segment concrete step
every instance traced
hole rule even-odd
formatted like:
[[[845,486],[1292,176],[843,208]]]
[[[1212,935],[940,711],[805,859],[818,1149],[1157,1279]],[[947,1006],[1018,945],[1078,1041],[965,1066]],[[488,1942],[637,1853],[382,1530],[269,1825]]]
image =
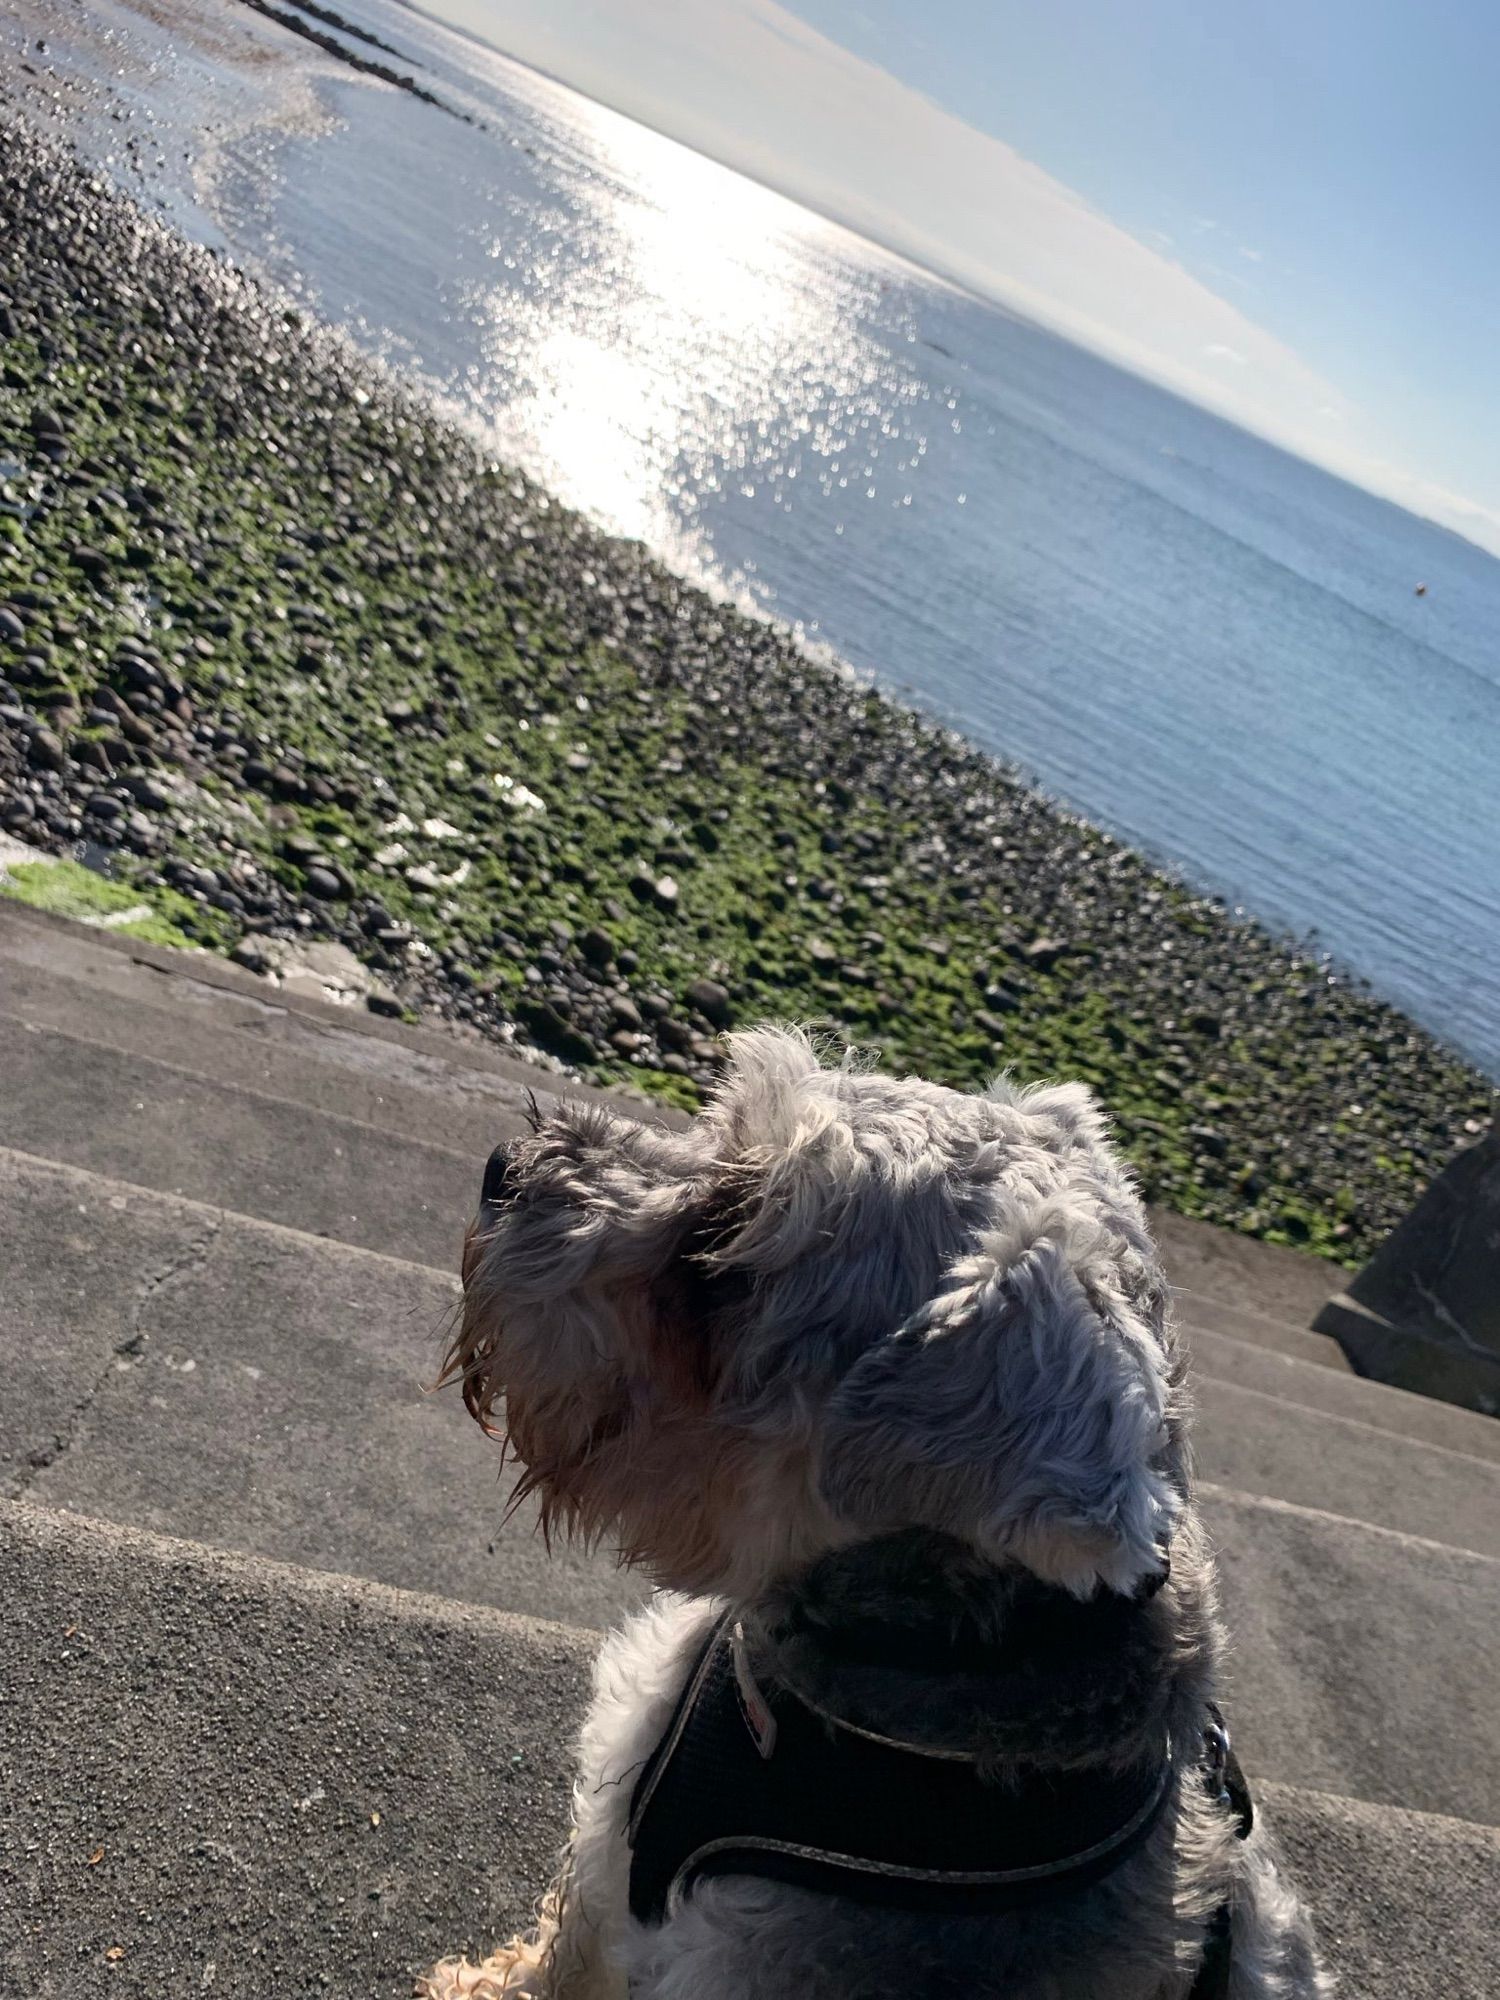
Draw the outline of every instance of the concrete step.
[[[1491,1825],[1500,1824],[1500,1736],[1494,1728],[1494,1692],[1500,1657],[1500,1562],[1326,1513],[1205,1485],[1200,1491],[1205,1517],[1220,1555],[1224,1605],[1232,1638],[1228,1696],[1236,1739],[1251,1768],[1277,1778],[1380,1804],[1400,1805]]]
[[[296,1102],[204,1076],[162,1061],[0,1015],[0,1074],[6,1079],[5,1141],[15,1148],[126,1181],[450,1271],[457,1269],[465,1226],[473,1212],[483,1160]],[[520,1129],[519,1108],[509,1122],[497,1117],[496,1139]]]
[[[1238,1384],[1198,1377],[1195,1461],[1200,1477],[1238,1491],[1314,1507],[1500,1559],[1500,1464],[1404,1437],[1353,1418],[1304,1407]]]
[[[208,1021],[249,1032],[276,1044],[356,1072],[448,1095],[481,1088],[485,1078],[519,1093],[538,1083],[556,1085],[558,1076],[537,1058],[507,1052],[493,1041],[454,1023],[414,1024],[373,1015],[361,1007],[323,997],[317,979],[264,978],[210,953],[171,950],[41,912],[0,896],[0,965],[24,966],[74,980],[90,990],[157,1007],[182,1007]]]
[[[219,2000],[266,2000],[270,1994],[401,1995],[413,1973],[447,1949],[482,1950],[525,1920],[566,1826],[571,1737],[585,1697],[590,1635],[11,1504],[0,1504],[0,1636],[13,1698],[0,1704],[0,1795],[11,1801],[0,1856],[0,1989],[33,2000],[57,2000],[104,1985],[121,2000],[210,1992]],[[1262,1808],[1279,1829],[1350,2000],[1478,2000],[1494,1992],[1492,1914],[1500,1895],[1500,1844],[1489,1829],[1273,1783],[1250,1766]]]
[[[7,1503],[0,1505],[0,1639],[7,1698],[0,1702],[0,1790],[7,1832],[0,1848],[0,1991],[23,2000],[64,2000],[100,1988],[145,2000],[210,1993],[214,2000],[260,2000],[325,1992],[352,2000],[397,2000],[415,1972],[457,1944],[501,1937],[527,1920],[566,1824],[571,1748],[596,1635],[254,1560]]]
[[[512,1062],[505,1073],[471,1066],[472,1046],[454,1039],[444,1057],[369,1033],[392,1025],[343,1009],[333,1021],[312,1017],[263,980],[260,995],[226,992],[198,976],[196,960],[172,953],[183,968],[169,973],[122,953],[64,937],[26,925],[6,928],[0,915],[0,1016],[189,1070],[201,1077],[255,1091],[483,1160],[499,1135],[514,1129],[531,1094],[545,1110],[563,1088],[571,1096],[602,1096],[540,1068]],[[636,1100],[616,1100],[640,1116],[648,1108]]]
[[[1325,1301],[1340,1290],[1348,1274],[1327,1260],[1269,1244],[1226,1229],[1153,1207],[1150,1218],[1173,1286],[1204,1299],[1221,1301],[1261,1318],[1293,1328],[1309,1327]]]
[[[1353,1372],[1341,1348],[1331,1336],[1273,1318],[1249,1308],[1182,1288],[1174,1288],[1174,1302],[1178,1320],[1187,1328],[1216,1332],[1261,1348],[1348,1375]]]
[[[593,1624],[602,1622],[599,1563],[565,1550],[550,1562],[528,1511],[506,1521],[508,1486],[455,1395],[429,1394],[458,1285],[432,1269],[0,1150],[0,1350],[5,1353],[6,1395],[0,1402],[0,1491],[128,1523],[401,1586]],[[625,1584],[608,1602],[635,1601],[639,1588]]]
[[[1298,1359],[1293,1356],[1200,1328],[1187,1328],[1186,1332],[1196,1380],[1206,1377],[1252,1389],[1290,1403],[1357,1420],[1383,1430],[1500,1465],[1500,1423],[1480,1414]]]
[[[0,1022],[76,1039],[148,1061],[168,1060],[175,1069],[406,1137],[483,1160],[498,1128],[514,1126],[526,1101],[525,1092],[484,1077],[492,1087],[476,1097],[469,1075],[455,1066],[451,1082],[459,1086],[443,1092],[402,1083],[330,1060],[322,1050],[307,1052],[284,1039],[227,1025],[178,998],[165,1007],[122,998],[0,959]],[[537,1095],[544,1107],[553,1101],[554,1093],[544,1088]],[[539,1072],[538,1084],[557,1081]]]
[[[431,1270],[0,1151],[0,1267],[15,1275],[0,1301],[10,1394],[4,1407],[7,1490],[44,1504],[297,1563],[586,1625],[607,1624],[642,1591],[607,1559],[567,1551],[548,1561],[526,1515],[505,1524],[498,1451],[473,1430],[455,1394],[425,1395],[454,1287]],[[1348,1438],[1330,1421],[1304,1455],[1326,1475],[1329,1512],[1312,1513],[1217,1489],[1208,1498],[1211,1525],[1229,1552],[1227,1588],[1243,1653],[1243,1700],[1266,1771],[1361,1796],[1483,1820],[1500,1799],[1500,1754],[1482,1692],[1500,1610],[1500,1563],[1337,1517],[1338,1501],[1354,1488]],[[1393,1438],[1381,1440],[1392,1492],[1426,1486],[1443,1454]],[[1347,1733],[1330,1688],[1363,1716],[1401,1715],[1399,1731]],[[1263,1397],[1254,1420],[1277,1427],[1298,1411]],[[1354,1425],[1361,1480],[1370,1433]]]
[[[1496,2000],[1500,1990],[1494,1963],[1493,1914],[1500,1877],[1500,1834],[1447,1817],[1370,1806],[1324,1793],[1267,1783],[1257,1787],[1257,1799],[1274,1823],[1294,1881],[1311,1902],[1323,1948],[1344,2000]]]

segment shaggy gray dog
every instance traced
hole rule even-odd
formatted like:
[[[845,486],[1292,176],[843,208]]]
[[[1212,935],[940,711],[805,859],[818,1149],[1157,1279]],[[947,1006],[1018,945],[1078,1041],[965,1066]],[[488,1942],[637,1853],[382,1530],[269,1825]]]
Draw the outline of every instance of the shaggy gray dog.
[[[476,1965],[445,1963],[418,1989],[440,2000],[522,1993],[564,2000],[1113,2000],[1320,2000],[1332,1991],[1261,1823],[1248,1838],[1203,1766],[1222,1643],[1211,1556],[1192,1500],[1181,1351],[1140,1201],[1086,1088],[997,1084],[983,1096],[825,1063],[803,1033],[769,1028],[732,1037],[722,1087],[690,1130],[670,1133],[565,1103],[497,1162],[465,1256],[465,1313],[448,1359],[485,1426],[504,1400],[504,1429],[548,1527],[612,1539],[662,1587],[650,1605],[605,1643],[582,1741],[574,1829],[537,1931]],[[632,1802],[728,1607],[747,1725],[788,1704],[817,1716],[826,1736],[878,1743],[918,1774],[910,1809],[920,1822],[923,1760],[958,1759],[1002,1815],[1050,1784],[1105,1789],[1133,1771],[1160,1772],[1144,1835],[1083,1885],[1001,1907],[923,1905],[894,1878],[875,1899],[746,1869],[677,1880],[658,1921],[632,1914]]]

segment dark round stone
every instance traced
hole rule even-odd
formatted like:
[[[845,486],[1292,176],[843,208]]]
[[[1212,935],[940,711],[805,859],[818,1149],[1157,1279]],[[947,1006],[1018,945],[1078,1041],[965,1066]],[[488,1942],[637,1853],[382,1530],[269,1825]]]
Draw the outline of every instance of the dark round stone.
[[[152,811],[164,811],[172,804],[171,795],[153,778],[145,774],[133,773],[122,779],[123,789],[141,806]]]
[[[688,1004],[717,1027],[727,1026],[732,1016],[731,997],[727,988],[719,982],[706,978],[699,978],[688,987],[684,996]]]
[[[107,580],[110,573],[109,559],[100,551],[89,546],[79,546],[72,551],[72,560],[75,566],[85,574],[96,585]]]
[[[347,893],[344,883],[332,867],[315,864],[307,869],[306,886],[307,892],[323,901],[342,899]]]

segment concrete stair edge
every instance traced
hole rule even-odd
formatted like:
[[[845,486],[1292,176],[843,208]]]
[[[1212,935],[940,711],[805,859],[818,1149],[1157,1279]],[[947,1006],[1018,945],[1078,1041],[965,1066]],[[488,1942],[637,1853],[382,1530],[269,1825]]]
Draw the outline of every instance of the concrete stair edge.
[[[1487,1480],[1500,1475],[1500,1468],[1484,1457],[1449,1444],[1415,1438],[1390,1426],[1348,1413],[1298,1404],[1294,1398],[1215,1376],[1211,1369],[1195,1371],[1198,1379],[1230,1392],[1245,1406],[1262,1408],[1268,1416],[1280,1405],[1304,1411],[1334,1432],[1374,1440],[1387,1439],[1432,1455],[1437,1459],[1450,1462],[1455,1473],[1470,1469],[1473,1476]]]
[[[1237,1384],[1201,1376],[1198,1385],[1194,1457],[1200,1479],[1220,1489],[1302,1505],[1336,1517],[1431,1540],[1443,1546],[1500,1559],[1500,1465],[1328,1412],[1298,1405]]]
[[[52,1030],[25,1027],[0,1013],[0,1064],[9,1085],[5,1135],[13,1148],[238,1212],[445,1269],[457,1269],[465,1227],[473,1213],[482,1163],[444,1147],[147,1057]],[[509,1120],[497,1119],[496,1138],[520,1131],[524,1115],[519,1102]]]
[[[1340,1346],[1330,1335],[1246,1308],[1233,1302],[1207,1296],[1179,1286],[1173,1286],[1173,1311],[1182,1326],[1204,1328],[1254,1343],[1269,1350],[1286,1353],[1302,1361],[1346,1375],[1353,1372]]]
[[[1425,1553],[1446,1557],[1456,1556],[1467,1562],[1481,1563],[1500,1569],[1500,1558],[1373,1522],[1356,1516],[1341,1515],[1335,1511],[1280,1499],[1274,1496],[1247,1493],[1213,1480],[1199,1480],[1195,1487],[1200,1496],[1285,1515],[1310,1523],[1327,1522],[1390,1542],[1416,1554]]]
[[[421,1589],[395,1585],[356,1572],[319,1567],[138,1526],[68,1507],[0,1495],[0,1531],[22,1534],[39,1546],[86,1539],[166,1565],[184,1565],[217,1576],[235,1575],[267,1591],[335,1604],[356,1598],[382,1616],[507,1637],[533,1638],[577,1648],[590,1659],[603,1636],[602,1629],[573,1625],[568,1622]]]
[[[357,1260],[446,1283],[456,1295],[458,1288],[458,1275],[433,1265],[363,1245],[355,1244],[172,1191],[160,1189],[0,1142],[0,1167],[21,1168],[53,1175],[72,1184],[80,1192],[104,1197],[122,1196],[208,1223],[230,1222],[235,1228],[271,1239],[304,1244],[320,1253],[332,1252]]]
[[[507,1114],[524,1101],[524,1094],[498,1092],[479,1100],[356,1071],[322,1053],[332,1035],[311,1051],[226,1022],[193,1019],[182,1005],[160,1006],[96,993],[52,975],[42,975],[55,987],[72,986],[79,997],[78,1008],[37,1003],[31,981],[18,993],[10,966],[0,957],[0,1020],[40,1034],[67,1037],[141,1061],[163,1063],[196,1077],[424,1143],[435,1144],[482,1160]],[[536,1096],[544,1107],[554,1096],[538,1082]]]
[[[1191,1360],[1189,1383],[1206,1379],[1237,1384],[1304,1408],[1352,1417],[1374,1428],[1500,1465],[1500,1425],[1481,1414],[1347,1372],[1339,1372],[1201,1325],[1183,1327]]]
[[[175,1066],[275,1096],[292,1095],[341,1115],[484,1155],[495,1118],[512,1112],[533,1094],[545,1105],[562,1096],[609,1104],[628,1116],[669,1121],[675,1114],[627,1093],[604,1092],[561,1073],[510,1061],[501,1069],[477,1067],[467,1060],[473,1046],[456,1038],[445,1053],[367,1032],[364,1019],[350,1010],[328,1009],[334,1019],[308,1016],[273,989],[258,997],[204,983],[192,970],[164,975],[161,968],[119,953],[101,955],[89,966],[71,939],[0,932],[0,1015],[148,1058],[168,1046]],[[48,961],[33,949],[17,954],[16,943],[46,946]],[[66,942],[66,967],[52,962]]]

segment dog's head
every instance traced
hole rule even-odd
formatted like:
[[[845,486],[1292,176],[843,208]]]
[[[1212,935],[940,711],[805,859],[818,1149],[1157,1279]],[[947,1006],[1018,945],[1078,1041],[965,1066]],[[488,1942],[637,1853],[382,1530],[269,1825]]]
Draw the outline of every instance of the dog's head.
[[[1137,1196],[1087,1089],[1074,1085],[1019,1089],[1003,1080],[982,1096],[824,1063],[805,1034],[765,1028],[730,1038],[728,1067],[712,1104],[688,1131],[662,1131],[567,1102],[490,1162],[483,1204],[466,1246],[464,1315],[448,1359],[472,1412],[487,1424],[499,1417],[547,1523],[618,1537],[627,1555],[676,1588],[751,1593],[835,1546],[906,1526],[934,1527],[1083,1595],[1101,1584],[1128,1592],[1158,1573],[1187,1485],[1166,1290]]]

